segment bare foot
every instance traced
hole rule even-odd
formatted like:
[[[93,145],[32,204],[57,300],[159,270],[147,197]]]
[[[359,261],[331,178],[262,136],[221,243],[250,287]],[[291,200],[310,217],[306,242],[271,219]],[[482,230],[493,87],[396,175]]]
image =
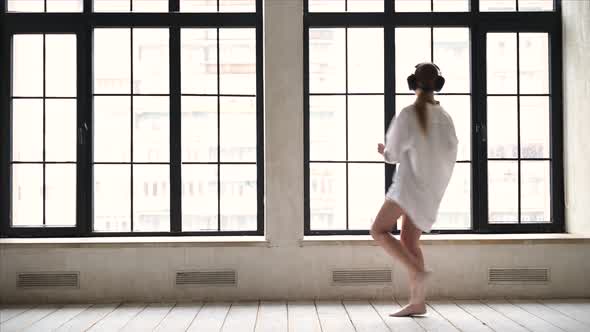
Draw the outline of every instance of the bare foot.
[[[411,303],[405,306],[400,310],[396,312],[389,315],[389,316],[394,317],[406,317],[416,315],[422,315],[426,313],[426,306],[424,302],[422,303]]]

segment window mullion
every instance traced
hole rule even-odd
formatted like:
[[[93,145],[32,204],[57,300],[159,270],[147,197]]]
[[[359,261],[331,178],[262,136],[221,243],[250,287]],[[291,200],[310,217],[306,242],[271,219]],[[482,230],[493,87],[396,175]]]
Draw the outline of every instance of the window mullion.
[[[80,28],[78,32],[77,65],[77,102],[78,108],[77,112],[78,116],[78,151],[77,166],[78,170],[77,193],[77,226],[79,235],[83,236],[87,236],[92,233],[93,213],[92,215],[93,183],[93,170],[92,166],[93,144],[93,120],[92,114],[93,112],[92,83],[92,64],[93,55],[92,28],[88,25]],[[85,11],[90,1],[85,1]]]
[[[549,92],[551,96],[550,103],[550,156],[551,162],[550,166],[551,182],[550,188],[551,198],[551,218],[555,232],[565,232],[565,214],[564,179],[563,148],[563,88],[563,70],[561,16],[561,6],[560,1],[556,0],[555,7],[558,13],[558,21],[552,28],[549,34],[549,59],[550,63],[549,70]]]
[[[170,83],[170,224],[170,232],[177,233],[182,231],[182,202],[181,155],[181,64],[181,51],[180,28],[173,27],[169,29],[170,35],[169,73]],[[169,8],[172,8],[172,0]]]
[[[10,153],[10,143],[11,131],[10,118],[11,108],[9,94],[10,96],[10,85],[7,79],[0,79],[0,99],[1,107],[7,111],[0,113],[0,140],[8,144],[0,144],[0,236],[6,236],[10,226],[10,202],[11,188],[9,180],[10,178],[10,169],[9,165]],[[10,38],[4,26],[4,20],[0,20],[0,72],[5,73],[10,72]],[[0,16],[3,16],[4,6],[1,10]],[[4,1],[0,0],[0,4],[5,5]]]
[[[488,228],[488,218],[487,189],[488,185],[487,176],[487,128],[486,67],[486,34],[478,23],[471,27],[471,56],[472,60],[471,77],[472,101],[471,107],[472,127],[472,200],[472,223],[473,231],[477,233],[485,232]]]
[[[179,4],[180,0],[169,0],[169,12],[178,12],[180,11]]]
[[[396,105],[395,96],[396,85],[395,74],[395,29],[393,25],[388,23],[384,28],[384,40],[385,44],[384,51],[384,66],[385,70],[384,79],[384,103],[385,107],[384,112],[384,143],[385,141],[385,134],[391,121],[395,114]],[[392,182],[395,169],[395,165],[385,163],[385,192],[387,191]],[[396,223],[396,229],[398,228]]]

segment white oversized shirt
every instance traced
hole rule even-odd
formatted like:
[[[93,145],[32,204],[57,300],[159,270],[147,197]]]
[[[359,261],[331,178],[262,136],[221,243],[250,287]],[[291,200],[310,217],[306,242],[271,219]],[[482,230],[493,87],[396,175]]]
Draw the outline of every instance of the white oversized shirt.
[[[392,120],[387,131],[384,154],[384,158],[387,163],[395,164],[399,163],[391,186],[386,194],[386,198],[395,201],[404,211],[419,229],[429,233],[436,219],[440,204],[451,177],[456,162],[458,141],[452,119],[446,111],[439,105],[427,104],[427,134],[423,132],[419,125],[414,105],[407,106]]]

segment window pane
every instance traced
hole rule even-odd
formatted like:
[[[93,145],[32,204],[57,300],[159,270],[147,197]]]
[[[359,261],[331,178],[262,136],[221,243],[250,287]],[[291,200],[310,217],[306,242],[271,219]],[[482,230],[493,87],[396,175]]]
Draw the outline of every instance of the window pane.
[[[553,1],[555,0],[519,0],[518,4],[519,8],[519,11],[552,11],[553,9]]]
[[[255,29],[219,29],[219,35],[220,69],[220,93],[225,94],[256,94],[256,48]]]
[[[377,144],[384,142],[384,105],[383,96],[356,96],[349,96],[348,107],[349,107],[348,116],[348,146],[349,160],[364,161],[380,161],[384,158],[377,153]],[[326,128],[330,128],[326,122]]]
[[[133,231],[142,232],[147,232],[170,231],[170,226],[169,165],[133,165],[133,181],[134,185],[133,202]]]
[[[431,12],[431,0],[393,0],[395,3],[395,12]]]
[[[320,29],[309,29],[309,81],[311,93],[342,93],[346,92],[345,65],[345,28],[324,28]]]
[[[217,133],[218,128],[217,117],[217,97],[192,97],[184,96],[182,99],[182,140],[181,144],[182,150],[182,161],[187,162],[214,162],[218,160],[217,155],[218,142]],[[229,135],[238,135],[233,132]]]
[[[13,58],[12,56],[13,65],[12,86],[13,96],[28,96],[39,97],[43,96],[43,55],[43,35],[14,35],[13,40]]]
[[[116,93],[129,94],[131,86],[131,60],[130,37],[130,29],[94,29],[94,93]]]
[[[217,0],[180,0],[180,12],[217,12]]]
[[[465,12],[470,10],[469,0],[433,0],[433,8],[435,12]],[[475,1],[477,0],[470,0]]]
[[[371,226],[378,212],[384,201],[385,189],[385,176],[383,164],[349,164],[349,229],[357,229],[368,230]]]
[[[384,40],[382,28],[349,28],[348,32],[348,88],[349,92],[358,93],[371,93],[378,92],[382,93],[384,90],[384,83],[383,78],[384,70],[383,66],[384,62],[383,55],[384,55],[383,46]]]
[[[46,96],[55,97],[75,97],[77,93],[76,88],[76,75],[77,71],[76,64],[76,35],[67,35],[46,35]]]
[[[169,117],[169,97],[135,96],[133,99],[133,160],[136,162],[169,162],[169,130],[170,126]]]
[[[480,11],[515,11],[516,9],[516,1],[514,0],[479,0],[480,2]],[[473,0],[471,1],[475,1],[477,0]]]
[[[45,141],[46,161],[76,161],[77,135],[77,117],[76,113],[77,107],[76,100],[70,99],[45,99],[46,107],[46,114],[45,118],[46,134]]]
[[[315,230],[346,229],[346,171],[345,164],[330,164],[310,163],[310,229]]]
[[[130,12],[131,10],[134,12],[168,12],[168,0],[94,0],[94,8],[93,8],[95,12]]]
[[[551,197],[550,186],[550,161],[523,161],[521,164],[521,179],[522,183],[521,192],[521,217],[523,223],[529,223],[550,222],[551,218],[550,211],[551,213],[550,204]]]
[[[182,165],[182,231],[218,231],[218,190],[217,165]]]
[[[517,97],[488,97],[487,118],[487,134],[488,158],[518,158],[518,140],[517,117]]]
[[[94,0],[94,4],[93,9],[96,12],[129,12],[131,9],[131,0]]]
[[[220,160],[224,162],[256,162],[256,98],[244,97],[221,97],[220,104],[220,147],[221,149]]]
[[[7,0],[7,12],[44,12],[44,0],[30,0],[26,1],[20,0]]]
[[[256,7],[255,0],[219,0],[219,12],[256,12]]]
[[[130,175],[130,165],[94,165],[94,203],[93,207],[94,217],[94,230],[101,232],[127,232],[131,231],[131,225],[130,214],[131,210]]]
[[[47,0],[47,12],[82,12],[83,8],[83,0]],[[26,2],[21,0],[20,0],[22,2]],[[29,1],[31,0],[26,0]]]
[[[217,29],[181,29],[181,65],[182,93],[201,94],[217,94]]]
[[[131,97],[94,97],[94,117],[93,122],[94,145],[93,149],[95,162],[130,162],[131,141],[131,126],[130,121],[131,103]]]
[[[346,100],[344,96],[310,96],[310,112],[309,116],[310,130],[310,160],[346,160]]]
[[[471,220],[471,163],[456,163],[450,182],[446,190],[438,212],[437,220],[432,229],[471,229],[472,225]]]
[[[395,56],[396,63],[395,67],[396,73],[396,92],[410,92],[408,87],[407,78],[410,74],[414,73],[416,65],[423,62],[430,62],[431,46],[431,32],[430,28],[395,28]]]
[[[45,204],[46,212],[46,226],[76,226],[76,164],[49,164],[44,167],[46,167],[46,200]]]
[[[42,165],[20,164],[12,164],[12,226],[41,226],[43,223],[43,174]]]
[[[347,10],[350,12],[384,12],[384,0],[347,0]]]
[[[145,29],[133,29],[133,77],[134,93],[143,94],[167,94],[169,91],[169,45],[169,33],[168,29]]]
[[[516,37],[516,33],[487,33],[487,94],[503,93],[514,94],[517,92],[517,64]]]
[[[168,12],[168,0],[132,0],[133,12]]]
[[[549,158],[550,154],[549,131],[549,97],[520,97],[520,115],[521,119],[520,124],[521,146],[521,158]]]
[[[488,161],[488,191],[489,223],[518,223],[518,165],[516,161]]]
[[[534,94],[547,94],[549,91],[549,68],[548,33],[519,33],[520,61],[520,92]]]
[[[221,230],[226,231],[238,231],[257,230],[257,169],[256,165],[220,165],[220,174],[221,182],[220,186],[221,196]]]
[[[433,28],[434,46],[434,62],[440,67],[442,75],[445,77],[446,81],[442,91],[444,93],[470,93],[470,35],[469,28]]]
[[[440,102],[440,104],[451,117],[455,127],[456,134],[459,140],[458,149],[457,160],[465,161],[470,160],[471,152],[471,100],[470,96],[439,95],[435,98]]]
[[[12,107],[12,161],[43,161],[43,101],[39,99],[14,99]]]
[[[345,0],[309,0],[309,12],[345,12]]]

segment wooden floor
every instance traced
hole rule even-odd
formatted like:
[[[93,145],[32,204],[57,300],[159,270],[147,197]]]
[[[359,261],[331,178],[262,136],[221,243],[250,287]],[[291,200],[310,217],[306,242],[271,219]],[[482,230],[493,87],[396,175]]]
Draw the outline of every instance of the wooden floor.
[[[374,332],[399,331],[407,332],[418,331],[497,331],[501,332],[522,331],[568,331],[585,332],[590,331],[590,299],[538,300],[511,300],[470,301],[429,301],[428,312],[424,317],[404,318],[392,318],[387,315],[400,307],[400,303],[389,301],[275,301],[183,303],[143,303],[63,305],[13,306],[0,307],[0,331],[156,331],[316,331],[329,332],[366,331]]]

